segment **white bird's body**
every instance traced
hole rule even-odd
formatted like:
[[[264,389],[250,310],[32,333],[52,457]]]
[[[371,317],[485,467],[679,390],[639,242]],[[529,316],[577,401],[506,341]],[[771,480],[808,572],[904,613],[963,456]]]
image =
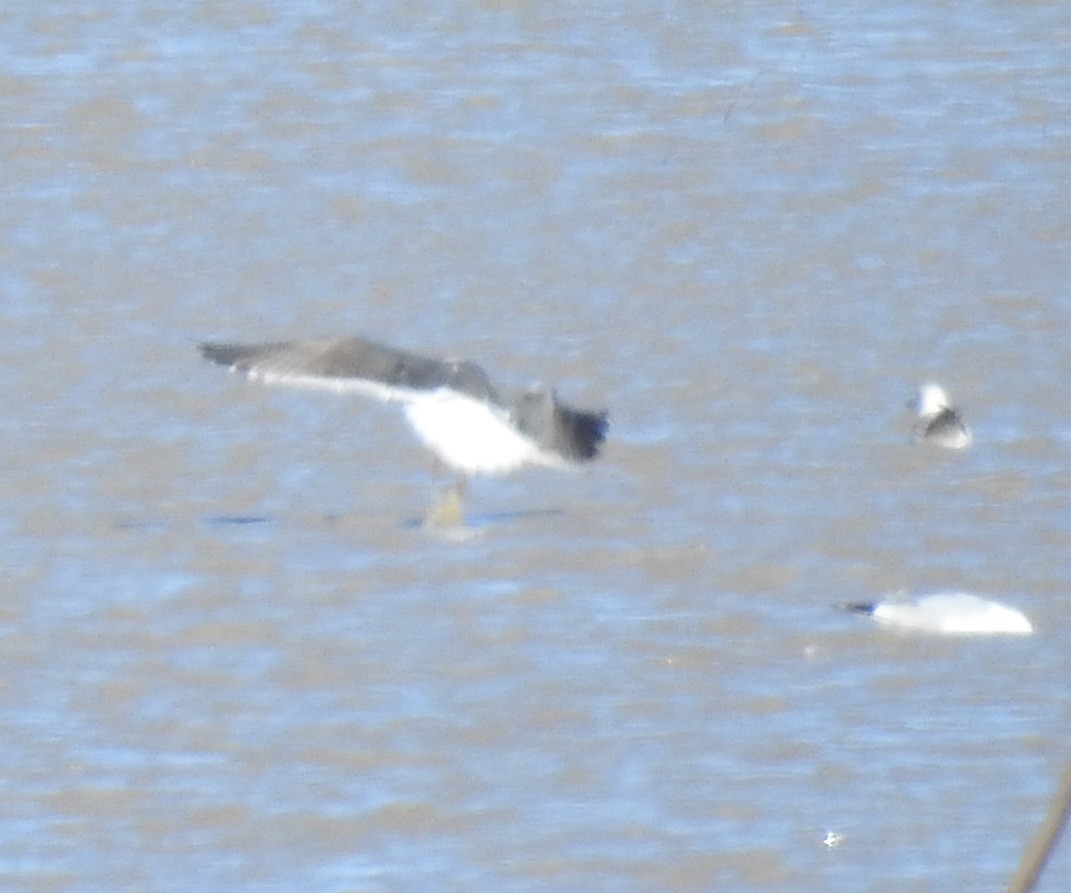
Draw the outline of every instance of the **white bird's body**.
[[[448,466],[468,475],[479,473],[495,475],[508,473],[526,465],[537,465],[563,469],[569,464],[564,457],[540,447],[511,424],[508,412],[502,408],[473,399],[446,388],[440,388],[406,401],[404,409],[407,418],[420,440]]]
[[[948,635],[976,635],[997,634],[1026,635],[1033,632],[1032,624],[1022,612],[1008,606],[967,593],[939,593],[910,600],[896,598],[874,603],[856,603],[845,606],[852,612],[871,615],[878,624],[907,631],[924,632]]]

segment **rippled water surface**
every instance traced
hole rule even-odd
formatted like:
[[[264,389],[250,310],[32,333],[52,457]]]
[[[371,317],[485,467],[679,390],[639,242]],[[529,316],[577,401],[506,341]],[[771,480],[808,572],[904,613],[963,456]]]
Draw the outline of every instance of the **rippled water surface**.
[[[0,680],[0,886],[14,890],[300,891],[1001,890],[1011,876],[1071,752],[1071,395],[1071,63],[1071,8],[1059,3],[536,3],[40,2],[0,11],[0,310],[6,357],[0,401]],[[612,413],[605,457],[577,475],[538,471],[472,484],[468,535],[451,537],[414,525],[432,498],[431,464],[394,409],[331,395],[259,388],[200,361],[197,340],[310,337],[357,332],[428,353],[472,356],[508,387],[553,380],[566,400]],[[898,636],[834,608],[843,602],[949,588],[997,598],[1028,613],[1037,631],[1031,638],[950,639]],[[945,455],[912,444],[905,401],[931,377],[951,390],[975,430],[971,452]],[[1067,889],[1071,844],[1064,842],[1040,890]]]

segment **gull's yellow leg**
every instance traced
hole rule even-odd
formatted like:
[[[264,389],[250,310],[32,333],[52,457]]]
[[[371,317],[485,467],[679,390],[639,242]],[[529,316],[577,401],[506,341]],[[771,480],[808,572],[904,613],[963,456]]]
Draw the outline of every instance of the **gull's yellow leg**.
[[[466,479],[462,477],[444,490],[437,504],[430,509],[425,518],[426,523],[433,526],[448,527],[459,527],[464,525],[464,498],[466,487]]]

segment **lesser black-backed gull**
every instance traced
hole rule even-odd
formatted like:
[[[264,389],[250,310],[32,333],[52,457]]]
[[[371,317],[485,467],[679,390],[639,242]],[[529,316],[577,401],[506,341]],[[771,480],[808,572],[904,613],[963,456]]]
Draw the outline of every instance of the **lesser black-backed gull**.
[[[459,479],[428,518],[439,523],[462,523],[461,502],[467,477],[476,474],[501,475],[527,465],[569,469],[597,457],[609,423],[605,412],[577,410],[561,402],[551,388],[535,388],[505,397],[481,367],[472,361],[433,358],[389,347],[360,336],[300,342],[280,342],[253,344],[204,343],[199,346],[204,357],[260,382],[360,394],[400,404],[419,439],[443,464],[458,473]]]

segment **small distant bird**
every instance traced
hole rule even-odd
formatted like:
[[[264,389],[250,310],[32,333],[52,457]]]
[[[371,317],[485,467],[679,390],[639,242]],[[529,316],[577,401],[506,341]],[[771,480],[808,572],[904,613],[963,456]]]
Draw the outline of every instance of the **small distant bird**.
[[[458,473],[457,482],[446,491],[440,505],[429,513],[428,521],[441,524],[463,524],[462,504],[467,477],[476,474],[506,474],[526,465],[569,468],[596,458],[607,433],[607,412],[577,410],[559,401],[553,390],[539,387],[506,397],[501,394],[482,367],[471,361],[432,358],[386,346],[360,336],[300,342],[280,342],[253,344],[201,343],[202,356],[261,382],[358,394],[400,404],[419,439],[443,464]]]
[[[913,430],[917,441],[949,449],[964,449],[970,446],[972,442],[971,432],[958,413],[951,405],[947,395],[943,388],[936,384],[930,383],[921,386],[915,399],[909,402],[908,407],[915,410],[918,417]]]
[[[908,631],[955,635],[1001,634],[1026,635],[1032,633],[1033,629],[1029,619],[1017,609],[967,593],[952,593],[929,594],[915,599],[894,598],[878,602],[848,604],[843,606],[848,611],[872,616],[879,624]]]

